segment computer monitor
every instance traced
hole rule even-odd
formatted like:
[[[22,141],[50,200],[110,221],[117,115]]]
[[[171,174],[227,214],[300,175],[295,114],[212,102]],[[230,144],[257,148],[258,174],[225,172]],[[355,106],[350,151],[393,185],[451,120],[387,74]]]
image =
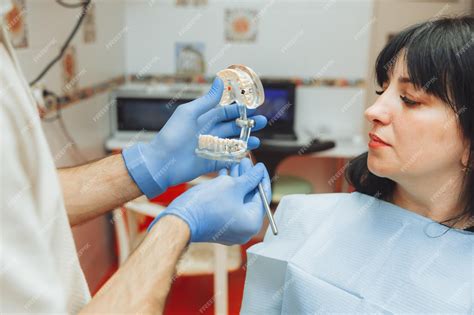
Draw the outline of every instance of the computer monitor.
[[[268,119],[268,125],[261,131],[254,134],[263,139],[296,139],[294,128],[295,104],[295,84],[287,81],[268,81],[262,80],[265,94],[265,103],[258,108],[256,113],[263,115]]]
[[[161,98],[157,97],[153,98],[121,98],[120,96],[117,100],[117,127],[118,131],[141,131],[156,132],[161,130],[179,105],[193,100],[191,99],[181,99],[177,102],[169,98]]]

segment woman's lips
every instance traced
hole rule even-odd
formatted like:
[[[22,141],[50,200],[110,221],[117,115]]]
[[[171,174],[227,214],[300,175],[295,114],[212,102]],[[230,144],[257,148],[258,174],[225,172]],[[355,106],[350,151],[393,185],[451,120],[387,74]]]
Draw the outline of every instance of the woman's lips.
[[[389,144],[384,141],[379,137],[373,133],[369,133],[370,141],[367,145],[371,148],[378,148],[390,146]]]

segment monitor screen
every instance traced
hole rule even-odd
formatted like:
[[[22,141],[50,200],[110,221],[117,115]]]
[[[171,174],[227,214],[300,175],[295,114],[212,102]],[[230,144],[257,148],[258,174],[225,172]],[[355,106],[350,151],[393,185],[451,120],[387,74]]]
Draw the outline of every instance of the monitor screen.
[[[148,131],[159,131],[164,126],[175,110],[178,105],[185,103],[192,100],[182,99],[177,100],[166,98],[117,98],[117,112],[118,130],[125,131],[139,131],[143,130]]]
[[[294,122],[295,92],[295,87],[294,83],[280,82],[265,83],[264,81],[265,102],[257,109],[256,114],[264,115],[267,119],[268,123],[264,130],[261,131],[257,134],[262,137],[277,137],[281,135],[294,135],[293,126]]]

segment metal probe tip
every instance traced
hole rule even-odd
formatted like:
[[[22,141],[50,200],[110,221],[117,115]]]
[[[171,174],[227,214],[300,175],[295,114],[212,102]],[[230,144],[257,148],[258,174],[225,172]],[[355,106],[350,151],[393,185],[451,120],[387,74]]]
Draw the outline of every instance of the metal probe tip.
[[[268,217],[270,226],[274,235],[278,235],[278,230],[272,213],[269,204],[269,202],[266,195],[262,185],[260,182],[258,185],[258,191],[265,209],[267,217]],[[251,155],[249,151],[248,156],[253,166],[253,160]]]

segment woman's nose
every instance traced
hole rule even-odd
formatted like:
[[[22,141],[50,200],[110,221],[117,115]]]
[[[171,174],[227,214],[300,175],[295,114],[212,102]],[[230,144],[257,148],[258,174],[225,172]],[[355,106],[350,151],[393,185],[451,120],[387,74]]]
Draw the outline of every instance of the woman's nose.
[[[367,108],[364,114],[367,120],[375,124],[377,123],[379,124],[386,125],[390,123],[391,119],[391,115],[389,111],[389,107],[388,104],[385,104],[386,100],[385,101],[384,96],[379,96],[377,100],[376,100],[374,104]]]

